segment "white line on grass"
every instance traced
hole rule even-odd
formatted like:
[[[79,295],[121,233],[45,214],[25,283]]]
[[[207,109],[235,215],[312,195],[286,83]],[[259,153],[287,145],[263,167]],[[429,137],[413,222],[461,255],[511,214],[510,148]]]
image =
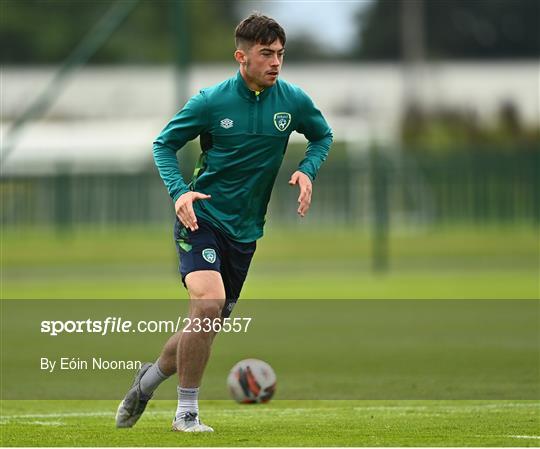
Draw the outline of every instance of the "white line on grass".
[[[520,439],[540,439],[540,436],[534,435],[506,435],[506,437]]]
[[[92,417],[115,417],[115,411],[101,412],[80,412],[58,413],[49,413],[9,415],[3,415],[0,419],[19,419],[42,418],[69,418]],[[285,409],[259,408],[256,412],[261,412],[280,415],[291,414],[315,413],[319,413],[321,409],[313,408],[289,408]],[[235,413],[233,414],[244,413],[251,414],[254,410],[251,406],[244,408],[227,408],[220,410],[216,410],[209,412],[214,415]],[[147,410],[144,416],[172,416],[175,411],[155,410]],[[324,411],[336,411],[343,409],[339,407],[332,407],[334,408],[325,407]]]
[[[1,419],[18,419],[41,418],[54,418],[77,417],[115,417],[115,412],[110,411],[108,412],[91,412],[69,413],[47,413],[33,414],[11,415],[2,415]]]
[[[60,421],[29,421],[24,424],[32,425],[51,426],[63,426],[66,424]]]
[[[53,426],[62,426],[66,425],[64,422],[60,421],[34,421],[36,420],[29,421],[22,419],[17,419],[19,420],[13,419],[4,419],[3,417],[1,421],[0,419],[0,425],[8,425],[13,423],[14,422],[19,425],[23,424],[26,425],[30,425]]]
[[[406,412],[428,412],[423,414],[431,415],[438,414],[442,411],[451,412],[455,412],[476,411],[486,409],[525,408],[538,408],[540,404],[536,402],[534,403],[515,403],[456,405],[418,405],[396,406],[380,405],[382,406],[361,406],[353,407],[352,410],[358,412],[381,411]],[[21,419],[25,420],[32,419],[40,419],[98,417],[114,418],[115,412],[111,410],[109,411],[81,412],[54,413],[21,414],[15,415],[1,415],[0,421]],[[285,415],[290,415],[315,413],[344,410],[342,407],[330,407],[316,408],[293,407],[284,409],[266,408],[258,408],[257,412],[266,414]],[[216,415],[245,413],[250,414],[254,412],[253,407],[246,407],[244,408],[223,408],[209,412],[209,414]],[[147,410],[146,416],[171,416],[171,410]]]
[[[497,404],[472,404],[468,405],[464,404],[458,404],[454,405],[446,404],[421,405],[381,406],[360,406],[354,407],[354,410],[359,411],[382,411],[429,411],[433,410],[453,412],[468,411],[476,411],[486,409],[524,408],[536,408],[540,407],[540,403],[501,403]]]

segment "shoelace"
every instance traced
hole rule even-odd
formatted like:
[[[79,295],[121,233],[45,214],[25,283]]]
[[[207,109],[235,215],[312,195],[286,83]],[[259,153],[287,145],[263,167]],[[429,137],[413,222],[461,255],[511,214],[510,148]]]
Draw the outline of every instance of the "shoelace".
[[[185,421],[197,421],[198,414],[191,412],[186,412],[183,418],[184,418]]]
[[[186,422],[197,422],[198,424],[198,414],[196,413],[190,412],[186,412],[182,414],[177,418],[183,420]]]

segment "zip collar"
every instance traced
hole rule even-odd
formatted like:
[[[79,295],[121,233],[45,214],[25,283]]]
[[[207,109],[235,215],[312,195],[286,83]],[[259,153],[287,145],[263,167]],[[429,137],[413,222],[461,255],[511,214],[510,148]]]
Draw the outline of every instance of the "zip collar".
[[[244,98],[248,100],[253,102],[262,101],[267,96],[274,86],[267,87],[257,95],[257,94],[248,87],[246,83],[239,70],[238,71],[236,77],[236,83],[237,89],[240,95]]]

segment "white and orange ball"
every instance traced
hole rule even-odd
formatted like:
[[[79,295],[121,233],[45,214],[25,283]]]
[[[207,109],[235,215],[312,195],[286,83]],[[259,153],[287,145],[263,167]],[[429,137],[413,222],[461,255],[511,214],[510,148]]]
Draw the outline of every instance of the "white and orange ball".
[[[227,383],[230,393],[234,400],[240,403],[265,403],[269,401],[275,393],[276,385],[276,374],[270,365],[262,360],[252,358],[242,360],[234,365],[229,374],[227,379]]]

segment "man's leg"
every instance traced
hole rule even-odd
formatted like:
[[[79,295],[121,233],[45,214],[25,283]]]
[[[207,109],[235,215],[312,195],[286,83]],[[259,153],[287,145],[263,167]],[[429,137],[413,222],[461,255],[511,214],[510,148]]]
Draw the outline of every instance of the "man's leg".
[[[188,332],[183,332],[179,340],[177,350],[177,360],[179,383],[182,387],[191,388],[199,386],[210,352],[211,345],[216,333],[204,331],[197,332],[193,331],[194,325],[193,321],[196,317],[201,320],[208,319],[212,322],[220,318],[222,309],[225,303],[225,291],[220,272],[214,271],[197,271],[188,274],[185,279],[190,298],[190,317],[192,323]]]
[[[202,378],[210,353],[213,340],[216,333],[212,331],[197,330],[198,326],[208,326],[205,322],[211,323],[220,318],[225,301],[225,290],[220,272],[215,271],[203,270],[190,273],[186,276],[185,280],[190,296],[190,316],[191,322],[182,333],[178,342],[176,365],[178,369],[179,386],[178,391],[178,405],[175,420],[173,424],[173,430],[186,431],[213,431],[209,427],[201,424],[198,418],[198,393]]]
[[[156,388],[164,381],[176,372],[176,348],[180,336],[180,332],[171,337],[166,343],[158,360],[154,363],[145,363],[136,374],[133,384],[120,404],[116,414],[116,426],[120,428],[129,428],[135,425],[142,415]]]
[[[183,351],[188,365],[194,360],[195,372],[183,370],[179,374],[179,379],[187,379],[179,385],[187,387],[199,384],[210,352],[210,346],[215,335],[214,333],[202,332],[202,338],[195,338],[192,343],[189,337],[194,333],[186,333],[180,344],[183,331],[179,331],[170,337],[164,346],[158,360],[160,370],[167,378],[177,372],[177,366],[186,366],[180,357],[181,345],[185,346]],[[186,275],[186,283],[190,298],[190,309],[189,313],[192,320],[196,317],[202,319],[206,317],[213,319],[220,316],[225,300],[225,291],[220,273],[213,271],[197,271]],[[201,357],[202,353],[207,355]]]
[[[182,331],[179,331],[171,336],[165,344],[160,355],[158,359],[160,369],[165,375],[170,376],[177,372],[176,363],[177,363],[176,358],[177,349],[179,340],[182,334]]]
[[[132,427],[140,417],[148,400],[159,384],[176,372],[179,365],[179,404],[175,418],[185,415],[196,418],[189,423],[191,427],[211,429],[201,424],[198,419],[198,390],[210,353],[210,349],[215,332],[189,332],[180,332],[171,336],[165,344],[156,364],[145,364],[137,375],[134,383],[119,408],[117,415],[117,427]],[[199,230],[194,232],[186,231],[188,236],[180,237],[181,226],[176,221],[175,228],[176,248],[181,261],[179,268],[190,297],[190,317],[202,319],[207,318],[211,321],[222,316],[228,316],[238,296],[232,293],[228,271],[224,274],[230,288],[225,289],[221,269],[220,244],[215,229],[201,220]],[[207,260],[202,252],[210,248],[215,250],[214,261]],[[227,294],[232,302],[227,310],[223,310]],[[186,430],[182,423],[178,423],[175,430]],[[173,426],[179,421],[175,419]]]

